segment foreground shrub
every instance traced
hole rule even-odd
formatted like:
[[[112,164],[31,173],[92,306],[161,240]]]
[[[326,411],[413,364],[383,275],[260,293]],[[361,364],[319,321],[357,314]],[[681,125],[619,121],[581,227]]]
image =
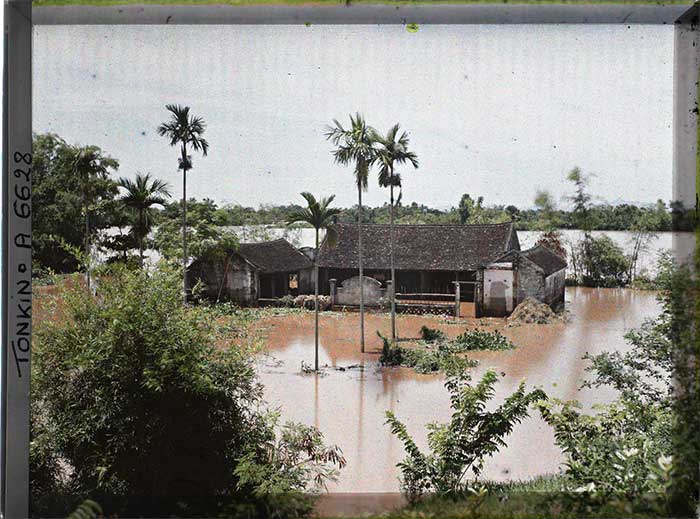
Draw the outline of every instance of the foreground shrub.
[[[404,426],[392,412],[386,411],[387,421],[392,431],[403,443],[408,456],[400,463],[402,489],[410,501],[415,501],[426,493],[451,494],[466,491],[470,486],[468,478],[478,479],[480,475],[486,458],[493,455],[506,445],[504,438],[511,433],[513,426],[527,416],[531,404],[547,397],[540,388],[527,393],[524,383],[498,407],[492,411],[487,411],[486,406],[494,395],[494,386],[499,378],[494,371],[488,370],[477,384],[471,385],[469,376],[465,371],[449,375],[445,385],[450,394],[451,407],[454,411],[451,420],[447,424],[432,423],[428,425],[428,445],[431,453],[422,453]]]
[[[63,289],[50,317],[37,323],[35,330],[32,396],[34,402],[32,452],[32,484],[36,490],[54,485],[69,495],[89,496],[106,505],[117,495],[139,503],[135,508],[124,505],[130,514],[173,514],[178,501],[197,500],[210,514],[217,505],[216,496],[244,500],[257,493],[253,482],[240,486],[240,473],[236,471],[240,459],[268,459],[256,448],[275,434],[274,425],[263,411],[262,386],[257,382],[250,352],[244,347],[222,347],[221,329],[211,308],[182,306],[178,273],[160,270],[150,274],[117,269],[100,278],[94,295],[78,284]],[[303,491],[307,485],[304,476],[315,472],[300,458],[302,474],[275,487],[281,492]],[[320,443],[320,433],[311,436],[314,450]],[[301,443],[284,446],[291,450],[309,446]],[[334,474],[321,472],[322,479]]]
[[[573,404],[552,401],[539,404],[543,418],[554,428],[556,441],[567,456],[565,473],[568,479],[568,488],[573,491],[595,493],[601,498],[623,498],[629,501],[640,499],[644,496],[665,493],[671,482],[672,454],[670,439],[672,421],[670,412],[655,408],[656,417],[647,416],[648,423],[643,425],[641,415],[649,415],[649,411],[634,410],[631,402],[617,402],[611,405],[597,408],[599,414],[589,415],[581,413]]]
[[[584,415],[573,402],[548,402],[540,405],[542,416],[554,429],[556,442],[567,456],[565,472],[570,488],[585,491],[587,500],[605,502],[620,500],[626,502],[649,500],[650,496],[655,500],[655,508],[662,515],[686,516],[696,508],[698,500],[698,481],[697,460],[700,456],[700,418],[697,412],[700,392],[698,342],[698,276],[686,268],[679,269],[665,261],[658,276],[662,311],[658,317],[646,320],[640,328],[629,332],[625,337],[632,347],[626,352],[604,352],[594,356],[585,356],[591,363],[589,371],[594,377],[583,385],[594,388],[606,385],[618,390],[619,398],[610,405],[598,408],[595,415]]]

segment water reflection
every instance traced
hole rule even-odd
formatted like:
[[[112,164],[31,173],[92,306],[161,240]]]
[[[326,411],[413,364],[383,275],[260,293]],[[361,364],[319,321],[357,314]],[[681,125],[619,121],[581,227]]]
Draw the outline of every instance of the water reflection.
[[[367,354],[359,353],[358,314],[328,314],[320,316],[320,364],[329,366],[322,375],[301,374],[301,362],[313,359],[313,314],[302,314],[270,318],[262,323],[269,353],[282,363],[272,369],[261,364],[260,373],[268,402],[281,408],[283,418],[315,425],[324,432],[327,441],[341,445],[348,461],[339,481],[328,489],[338,492],[396,492],[398,487],[396,464],[404,457],[403,448],[385,425],[385,410],[392,410],[406,423],[408,430],[424,449],[426,441],[425,423],[448,420],[450,414],[449,399],[441,375],[419,375],[405,368],[382,369],[377,365],[381,343],[375,329],[388,336],[390,329],[389,317],[383,313],[366,316]],[[483,319],[484,326],[499,330],[518,346],[516,350],[475,352],[472,357],[480,361],[476,376],[491,366],[506,374],[497,388],[496,402],[515,389],[523,378],[529,386],[540,386],[551,396],[579,400],[586,407],[611,400],[615,396],[610,389],[578,390],[586,376],[583,355],[608,350],[625,350],[628,346],[622,337],[628,329],[638,326],[644,318],[656,316],[659,310],[654,293],[617,289],[568,288],[566,294],[570,320],[566,323],[509,327],[500,319]],[[556,471],[562,458],[554,443],[551,429],[535,415],[517,426],[507,441],[509,447],[487,462],[485,476],[494,479],[520,479]],[[402,336],[417,336],[423,324],[442,329],[452,337],[478,324],[474,319],[465,319],[459,325],[437,318],[399,315],[398,324]]]

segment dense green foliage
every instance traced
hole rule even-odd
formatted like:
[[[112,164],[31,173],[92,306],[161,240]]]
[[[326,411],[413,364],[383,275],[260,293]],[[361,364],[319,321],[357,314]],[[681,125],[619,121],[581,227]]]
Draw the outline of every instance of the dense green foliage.
[[[513,349],[515,346],[497,330],[492,332],[479,329],[467,330],[453,339],[449,340],[445,333],[438,329],[431,328],[424,325],[420,329],[421,340],[432,343],[436,342],[445,343],[450,343],[450,349],[455,352],[463,352],[477,350],[502,350]]]
[[[573,279],[584,286],[599,287],[616,287],[625,286],[629,281],[630,260],[624,253],[621,248],[617,245],[607,236],[595,237],[588,235],[571,250],[569,256],[572,265]]]
[[[82,148],[68,144],[56,134],[34,135],[32,174],[32,202],[33,260],[36,266],[35,270],[48,269],[63,273],[75,271],[79,266],[73,255],[61,246],[57,238],[72,246],[83,248],[85,243],[85,208],[90,211],[89,234],[92,242],[99,231],[115,225],[119,215],[114,199],[118,193],[116,183],[110,179],[95,176],[89,180],[89,191],[86,180],[76,173],[76,159],[80,150],[89,149],[104,165],[106,169],[114,171],[118,166],[117,161],[105,155],[96,147]]]
[[[200,258],[219,256],[223,259],[228,251],[235,250],[238,245],[238,239],[236,233],[218,223],[215,204],[209,199],[199,203],[191,199],[188,203],[188,211],[187,244],[189,257]],[[153,240],[153,245],[166,259],[175,260],[182,256],[182,205],[177,203],[166,204],[165,210],[161,214]]]
[[[582,179],[575,186],[575,192],[569,199],[572,205],[570,209],[558,208],[551,194],[546,191],[538,191],[532,208],[521,208],[511,205],[485,205],[484,197],[464,193],[453,207],[446,209],[439,209],[416,203],[402,204],[400,200],[395,202],[394,210],[396,224],[457,224],[498,223],[513,221],[519,230],[533,230],[549,232],[559,229],[607,230],[657,232],[675,230],[691,230],[690,209],[683,209],[676,201],[669,205],[660,200],[651,205],[639,206],[625,203],[616,205],[605,203],[594,205],[586,190],[589,179],[578,172]],[[282,225],[289,219],[289,215],[302,209],[299,205],[293,204],[276,206],[263,204],[257,208],[233,204],[214,208],[217,225]],[[364,223],[390,223],[390,203],[376,207],[363,206],[362,219]],[[353,223],[358,221],[358,206],[341,208],[337,221]]]
[[[461,351],[484,350],[505,350],[514,349],[515,347],[510,341],[497,330],[492,332],[478,329],[466,331],[459,335],[452,341],[456,348]]]
[[[493,411],[486,410],[487,405],[493,398],[498,377],[494,371],[488,370],[479,382],[473,385],[467,372],[463,370],[448,376],[445,386],[450,394],[450,400],[453,413],[449,422],[444,424],[432,423],[428,425],[428,439],[429,453],[422,452],[408,433],[404,424],[391,412],[387,411],[387,421],[393,432],[404,445],[407,456],[400,464],[402,487],[410,501],[415,501],[426,493],[453,494],[469,489],[480,476],[486,458],[494,455],[502,447],[506,446],[504,439],[512,430],[514,425],[527,417],[530,405],[547,397],[540,389],[526,392],[524,382]]]
[[[338,476],[338,469],[342,469],[346,463],[341,451],[336,446],[326,447],[323,443],[323,436],[319,430],[314,427],[288,423],[282,426],[279,435],[275,434],[278,429],[279,415],[271,413],[267,417],[267,434],[240,459],[235,469],[239,489],[250,489],[256,496],[261,497],[303,489],[317,491],[326,488],[326,483]],[[308,488],[310,481],[314,487]]]
[[[125,506],[131,513],[144,511],[142,498],[153,504],[157,513],[175,512],[178,500],[202,498],[201,504],[217,506],[213,496],[249,500],[265,506],[263,495],[306,491],[308,484],[322,483],[335,475],[328,464],[341,465],[342,457],[336,448],[325,448],[317,431],[293,424],[284,426],[282,443],[269,444],[275,436],[276,421],[265,414],[261,386],[257,381],[250,351],[241,340],[231,345],[232,330],[210,308],[182,306],[177,272],[159,270],[151,274],[116,267],[99,277],[94,296],[76,280],[61,286],[60,295],[47,309],[49,315],[37,323],[33,347],[34,363],[32,386],[32,486],[36,498],[48,498],[47,493],[90,496],[101,502],[119,496],[133,501]],[[283,455],[295,460],[293,469],[268,464],[270,456],[279,461]],[[255,480],[252,467],[266,467],[269,477]],[[271,473],[277,478],[271,488]]]

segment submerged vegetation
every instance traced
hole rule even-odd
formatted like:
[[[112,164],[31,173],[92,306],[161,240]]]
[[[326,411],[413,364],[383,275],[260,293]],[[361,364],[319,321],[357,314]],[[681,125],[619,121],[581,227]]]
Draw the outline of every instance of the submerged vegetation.
[[[390,340],[377,332],[383,342],[382,352],[380,358],[380,365],[385,366],[402,366],[412,368],[419,373],[425,374],[440,371],[457,371],[476,366],[477,362],[462,356],[457,355],[458,351],[452,350],[448,344],[440,344],[434,349],[405,348],[400,346],[392,346]]]
[[[450,372],[475,366],[478,363],[459,354],[476,350],[507,350],[516,347],[498,331],[468,330],[453,339],[448,339],[445,333],[440,330],[422,326],[421,331],[422,344],[412,347],[404,347],[391,344],[391,341],[377,332],[383,343],[380,364],[384,366],[401,366],[413,368],[417,373],[430,373],[439,371]]]
[[[447,336],[442,330],[430,328],[424,325],[420,330],[421,339],[426,342],[431,343],[451,343],[451,349],[455,352],[461,352],[477,350],[506,350],[516,348],[511,342],[497,330],[491,332],[479,329],[467,330],[450,341]]]

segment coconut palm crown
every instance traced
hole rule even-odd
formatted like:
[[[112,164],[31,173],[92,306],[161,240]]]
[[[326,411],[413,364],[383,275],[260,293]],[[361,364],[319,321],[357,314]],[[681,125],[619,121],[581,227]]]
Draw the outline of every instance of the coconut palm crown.
[[[154,218],[153,205],[164,205],[171,194],[168,183],[158,179],[152,179],[149,173],[145,174],[137,173],[134,180],[123,177],[119,179],[118,185],[125,191],[120,199],[123,204],[135,213],[136,220],[132,227],[132,234],[138,243],[140,262],[143,267],[144,240],[152,228]]]

